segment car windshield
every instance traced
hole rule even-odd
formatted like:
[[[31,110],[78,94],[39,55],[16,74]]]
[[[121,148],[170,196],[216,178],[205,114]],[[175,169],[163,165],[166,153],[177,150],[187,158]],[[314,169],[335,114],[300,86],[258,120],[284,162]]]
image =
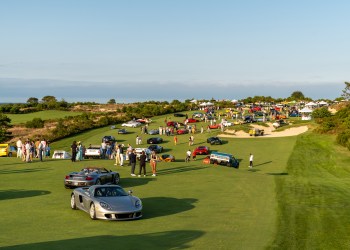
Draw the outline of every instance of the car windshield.
[[[107,187],[100,187],[95,189],[95,193],[94,196],[97,197],[115,197],[124,196],[128,196],[128,194],[120,187],[111,187],[105,186]]]
[[[89,174],[94,173],[99,173],[99,169],[93,168],[85,168],[81,170],[81,173]]]

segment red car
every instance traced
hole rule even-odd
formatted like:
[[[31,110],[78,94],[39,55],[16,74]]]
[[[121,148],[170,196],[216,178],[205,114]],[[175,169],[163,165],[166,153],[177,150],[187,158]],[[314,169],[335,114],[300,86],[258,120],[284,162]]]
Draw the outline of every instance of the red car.
[[[174,121],[171,121],[167,122],[167,125],[168,127],[173,126],[174,127],[176,123],[180,126],[183,126],[184,124],[180,122]]]
[[[216,129],[221,128],[221,124],[212,124],[214,125],[209,125],[209,128],[212,129]]]
[[[187,134],[190,132],[186,129],[179,129],[175,132],[179,135],[182,134]]]
[[[192,123],[201,122],[198,120],[193,118],[189,118],[184,121],[186,122],[187,120],[187,123]]]
[[[256,112],[261,111],[261,107],[259,106],[255,106],[253,107],[248,111],[251,113],[252,113]]]
[[[206,146],[200,146],[198,147],[194,150],[193,155],[205,155],[209,154],[209,148]]]

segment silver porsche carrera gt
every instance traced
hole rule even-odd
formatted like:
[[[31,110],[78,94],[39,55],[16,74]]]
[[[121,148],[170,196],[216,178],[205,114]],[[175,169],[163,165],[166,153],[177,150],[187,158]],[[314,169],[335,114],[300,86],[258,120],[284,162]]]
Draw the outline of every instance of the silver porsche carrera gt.
[[[131,191],[127,192],[121,187],[118,185],[94,185],[90,187],[84,187],[75,189],[72,193],[70,203],[72,209],[79,209],[89,213],[91,219],[116,220],[131,220],[138,219],[142,217],[142,204],[141,200],[137,197],[133,196]]]
[[[65,187],[68,188],[83,187],[95,185],[106,184],[118,184],[120,180],[120,176],[119,173],[109,170],[106,169],[102,167],[85,167],[79,172],[72,172],[65,176],[64,183]]]

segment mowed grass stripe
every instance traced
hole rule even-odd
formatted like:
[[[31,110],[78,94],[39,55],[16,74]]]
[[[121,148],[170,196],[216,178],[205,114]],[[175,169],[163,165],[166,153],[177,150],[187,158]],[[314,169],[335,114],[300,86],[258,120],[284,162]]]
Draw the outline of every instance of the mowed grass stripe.
[[[308,133],[299,137],[292,154],[289,160],[287,169],[288,175],[286,178],[276,178],[277,193],[279,205],[278,227],[275,241],[270,248],[273,249],[349,249],[350,243],[349,231],[350,227],[350,195],[349,152],[335,145],[331,137]]]

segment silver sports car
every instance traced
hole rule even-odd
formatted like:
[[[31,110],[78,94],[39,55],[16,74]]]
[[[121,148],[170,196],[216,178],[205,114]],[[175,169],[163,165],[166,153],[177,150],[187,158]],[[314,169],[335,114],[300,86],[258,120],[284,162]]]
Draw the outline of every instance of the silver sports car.
[[[68,188],[80,187],[103,184],[118,184],[120,180],[120,176],[119,173],[108,170],[102,167],[85,167],[87,168],[83,168],[80,172],[72,172],[69,174],[65,176],[64,183],[65,187]]]
[[[118,220],[129,220],[138,219],[142,217],[142,204],[141,200],[137,197],[131,195],[131,191],[127,192],[122,188],[118,185],[94,185],[90,187],[77,188],[72,192],[71,197],[70,203],[72,209],[79,209],[89,213],[91,219]]]

